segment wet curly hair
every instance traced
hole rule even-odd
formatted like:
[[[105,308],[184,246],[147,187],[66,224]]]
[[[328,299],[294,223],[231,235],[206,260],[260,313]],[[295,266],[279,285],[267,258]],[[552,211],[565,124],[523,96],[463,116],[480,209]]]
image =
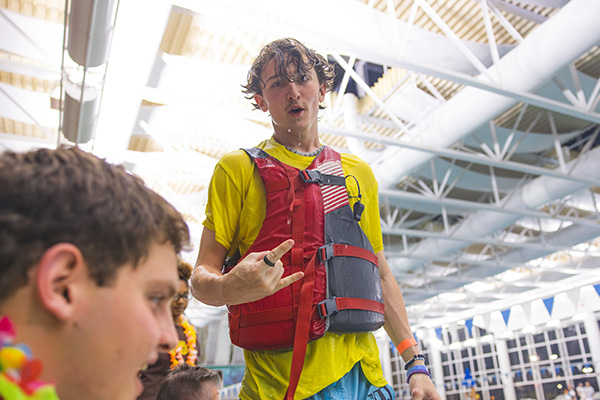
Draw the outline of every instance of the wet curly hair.
[[[283,38],[274,41],[264,46],[254,61],[248,73],[246,84],[242,86],[246,99],[251,100],[254,109],[260,109],[257,103],[253,101],[256,94],[262,94],[265,83],[261,77],[262,72],[266,65],[273,59],[275,63],[275,73],[279,78],[292,82],[293,78],[288,75],[289,65],[294,65],[297,71],[300,76],[305,76],[310,69],[314,68],[318,78],[319,84],[324,84],[327,92],[332,90],[335,76],[334,67],[322,56],[295,39],[291,38]]]

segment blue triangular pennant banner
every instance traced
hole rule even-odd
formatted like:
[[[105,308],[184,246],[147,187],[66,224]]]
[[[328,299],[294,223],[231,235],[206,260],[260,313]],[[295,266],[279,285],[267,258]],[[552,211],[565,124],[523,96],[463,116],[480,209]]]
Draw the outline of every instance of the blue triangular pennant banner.
[[[511,310],[510,308],[502,311],[501,311],[504,321],[507,326],[508,322],[510,315]]]
[[[553,304],[554,300],[554,296],[543,300],[543,302],[550,316],[552,315]]]
[[[438,328],[436,328],[435,331],[437,337],[441,342],[442,340],[442,328],[440,327]]]
[[[594,287],[598,295],[600,296],[600,284],[596,284],[598,285],[594,285]]]
[[[474,386],[475,382],[475,380],[473,379],[469,368],[465,368],[465,377],[463,378],[462,385],[467,387],[471,387]]]
[[[472,332],[473,322],[473,318],[472,318],[465,320],[465,324],[468,330],[469,336],[470,337],[472,338],[473,336]]]

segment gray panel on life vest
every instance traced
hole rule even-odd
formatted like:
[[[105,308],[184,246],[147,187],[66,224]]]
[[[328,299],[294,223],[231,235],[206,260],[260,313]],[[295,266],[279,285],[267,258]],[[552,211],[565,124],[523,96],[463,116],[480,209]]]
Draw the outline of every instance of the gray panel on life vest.
[[[328,298],[339,297],[352,297],[372,300],[383,303],[383,299],[380,276],[378,267],[365,259],[354,257],[337,256],[327,260]],[[364,248],[372,252],[372,247],[368,239],[354,218],[350,205],[346,205],[325,215],[325,243],[345,244]],[[384,316],[379,312],[352,309],[337,311],[329,316],[329,331],[339,333],[350,332],[373,331],[384,325]]]

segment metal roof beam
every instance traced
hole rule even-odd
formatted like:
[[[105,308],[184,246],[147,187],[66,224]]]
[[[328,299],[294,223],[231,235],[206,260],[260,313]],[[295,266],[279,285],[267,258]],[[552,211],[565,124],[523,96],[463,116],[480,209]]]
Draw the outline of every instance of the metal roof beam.
[[[529,216],[533,218],[550,219],[591,226],[598,226],[598,222],[591,221],[588,219],[576,218],[559,215],[551,215],[544,212],[533,210],[527,210],[503,207],[492,203],[485,203],[440,197],[425,196],[420,194],[397,190],[383,189],[379,191],[380,199],[393,199],[399,201],[394,206],[400,207],[407,201],[418,203],[432,204],[440,207],[440,213],[442,207],[451,207],[455,209],[469,211],[480,211],[484,210],[489,211],[516,215],[519,216]],[[406,234],[404,233],[395,233],[396,228],[389,228],[389,234]],[[382,226],[388,225],[384,220]]]
[[[568,250],[571,246],[552,245],[544,243],[510,242],[482,237],[465,236],[420,230],[396,228],[382,228],[383,235],[405,235],[411,237],[432,238],[450,241],[461,242],[466,245],[474,243],[486,244],[498,247],[520,248],[525,249],[540,250],[544,250],[552,252]],[[394,246],[387,245],[387,248],[391,249],[389,252],[389,258],[403,258],[429,260],[446,260],[449,262],[463,263],[462,259],[454,256],[447,256],[449,257],[422,254],[420,255],[413,253],[408,250],[401,253],[394,252]],[[464,263],[476,263],[479,261],[471,260],[465,260]],[[600,225],[596,224],[595,227],[600,230]],[[386,251],[386,257],[388,257],[388,251]]]
[[[403,139],[397,139],[381,136],[374,136],[361,132],[349,130],[342,128],[325,125],[320,125],[321,132],[343,136],[358,138],[385,145],[422,152],[432,156],[440,156],[490,166],[521,172],[534,175],[546,176],[550,176],[563,179],[570,181],[576,181],[593,185],[600,185],[600,178],[597,179],[591,178],[586,174],[579,176],[569,175],[558,171],[512,161],[493,159],[483,154],[471,154],[439,146],[431,145],[418,145],[411,141]]]

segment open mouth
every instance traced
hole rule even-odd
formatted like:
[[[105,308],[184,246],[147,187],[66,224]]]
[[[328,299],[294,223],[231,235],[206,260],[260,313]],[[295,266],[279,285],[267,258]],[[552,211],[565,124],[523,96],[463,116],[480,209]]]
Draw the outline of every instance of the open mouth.
[[[297,117],[301,115],[304,110],[302,107],[294,107],[290,109],[289,114],[293,116],[293,117]]]

